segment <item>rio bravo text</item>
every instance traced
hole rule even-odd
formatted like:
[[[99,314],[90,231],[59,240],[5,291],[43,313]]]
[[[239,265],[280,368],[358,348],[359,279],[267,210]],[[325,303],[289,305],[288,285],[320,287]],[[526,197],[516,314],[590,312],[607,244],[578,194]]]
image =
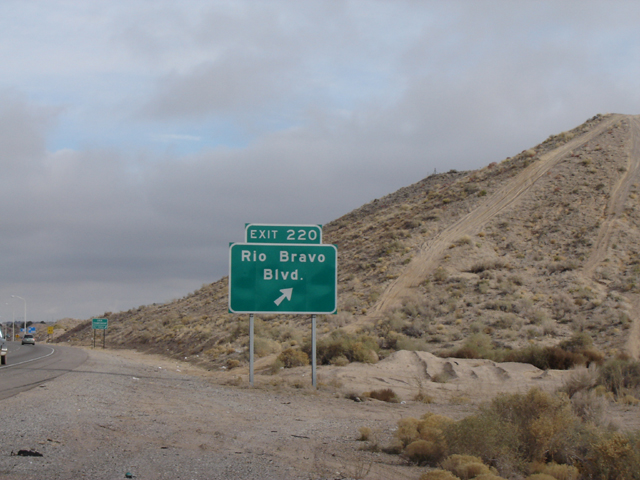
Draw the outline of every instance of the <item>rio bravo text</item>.
[[[320,244],[274,244],[238,243],[230,245],[229,304],[229,310],[234,313],[263,313],[270,312],[293,313],[335,313],[337,306],[337,249],[334,245]]]
[[[303,263],[324,263],[326,259],[325,255],[321,253],[295,253],[284,250],[278,251],[278,258],[280,263],[290,265],[294,268],[296,264]],[[285,280],[289,279],[295,281],[304,279],[300,277],[298,269],[292,270],[265,268],[263,270],[263,280]],[[241,255],[242,262],[258,262],[263,263],[267,261],[267,254],[263,252],[258,254],[255,250],[242,250]]]

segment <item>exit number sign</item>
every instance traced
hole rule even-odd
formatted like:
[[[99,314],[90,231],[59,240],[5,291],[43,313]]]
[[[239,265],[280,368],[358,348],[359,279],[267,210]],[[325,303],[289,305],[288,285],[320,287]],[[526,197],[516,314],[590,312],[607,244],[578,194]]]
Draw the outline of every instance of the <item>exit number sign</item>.
[[[275,244],[322,244],[322,225],[297,225],[291,226],[263,224],[247,224],[245,228],[245,243]]]

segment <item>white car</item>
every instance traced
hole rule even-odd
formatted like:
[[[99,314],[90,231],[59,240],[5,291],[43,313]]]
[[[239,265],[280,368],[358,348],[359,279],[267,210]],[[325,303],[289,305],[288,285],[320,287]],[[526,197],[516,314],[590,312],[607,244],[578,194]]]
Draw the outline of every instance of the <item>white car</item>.
[[[2,332],[0,329],[0,362],[1,366],[6,364],[7,356],[7,346]]]
[[[30,334],[25,334],[22,339],[22,340],[21,344],[24,345],[26,344],[31,345],[35,345],[35,338]]]

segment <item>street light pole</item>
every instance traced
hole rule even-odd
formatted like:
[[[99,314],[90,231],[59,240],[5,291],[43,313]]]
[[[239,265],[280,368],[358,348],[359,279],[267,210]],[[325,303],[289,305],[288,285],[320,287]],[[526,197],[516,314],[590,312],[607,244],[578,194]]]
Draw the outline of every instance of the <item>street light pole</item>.
[[[13,298],[17,298],[23,300],[24,304],[24,334],[28,333],[27,332],[27,313],[26,300],[23,298],[17,295],[12,295]]]
[[[12,305],[12,332],[11,341],[15,341],[15,308],[13,304]],[[6,303],[7,307],[9,305],[7,301]]]

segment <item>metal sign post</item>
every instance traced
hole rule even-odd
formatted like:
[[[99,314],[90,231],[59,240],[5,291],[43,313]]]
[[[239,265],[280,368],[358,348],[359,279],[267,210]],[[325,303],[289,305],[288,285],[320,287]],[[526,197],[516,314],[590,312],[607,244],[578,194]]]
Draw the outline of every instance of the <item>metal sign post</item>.
[[[106,330],[108,326],[108,318],[93,318],[92,321],[92,328],[94,333],[93,344],[93,348],[95,348],[95,342],[96,330],[103,330],[103,348],[105,348],[106,336]]]
[[[250,369],[249,380],[252,387],[254,386],[254,315],[250,313],[249,320],[249,324],[250,346]]]
[[[317,389],[316,368],[316,315],[312,315],[312,386]]]

